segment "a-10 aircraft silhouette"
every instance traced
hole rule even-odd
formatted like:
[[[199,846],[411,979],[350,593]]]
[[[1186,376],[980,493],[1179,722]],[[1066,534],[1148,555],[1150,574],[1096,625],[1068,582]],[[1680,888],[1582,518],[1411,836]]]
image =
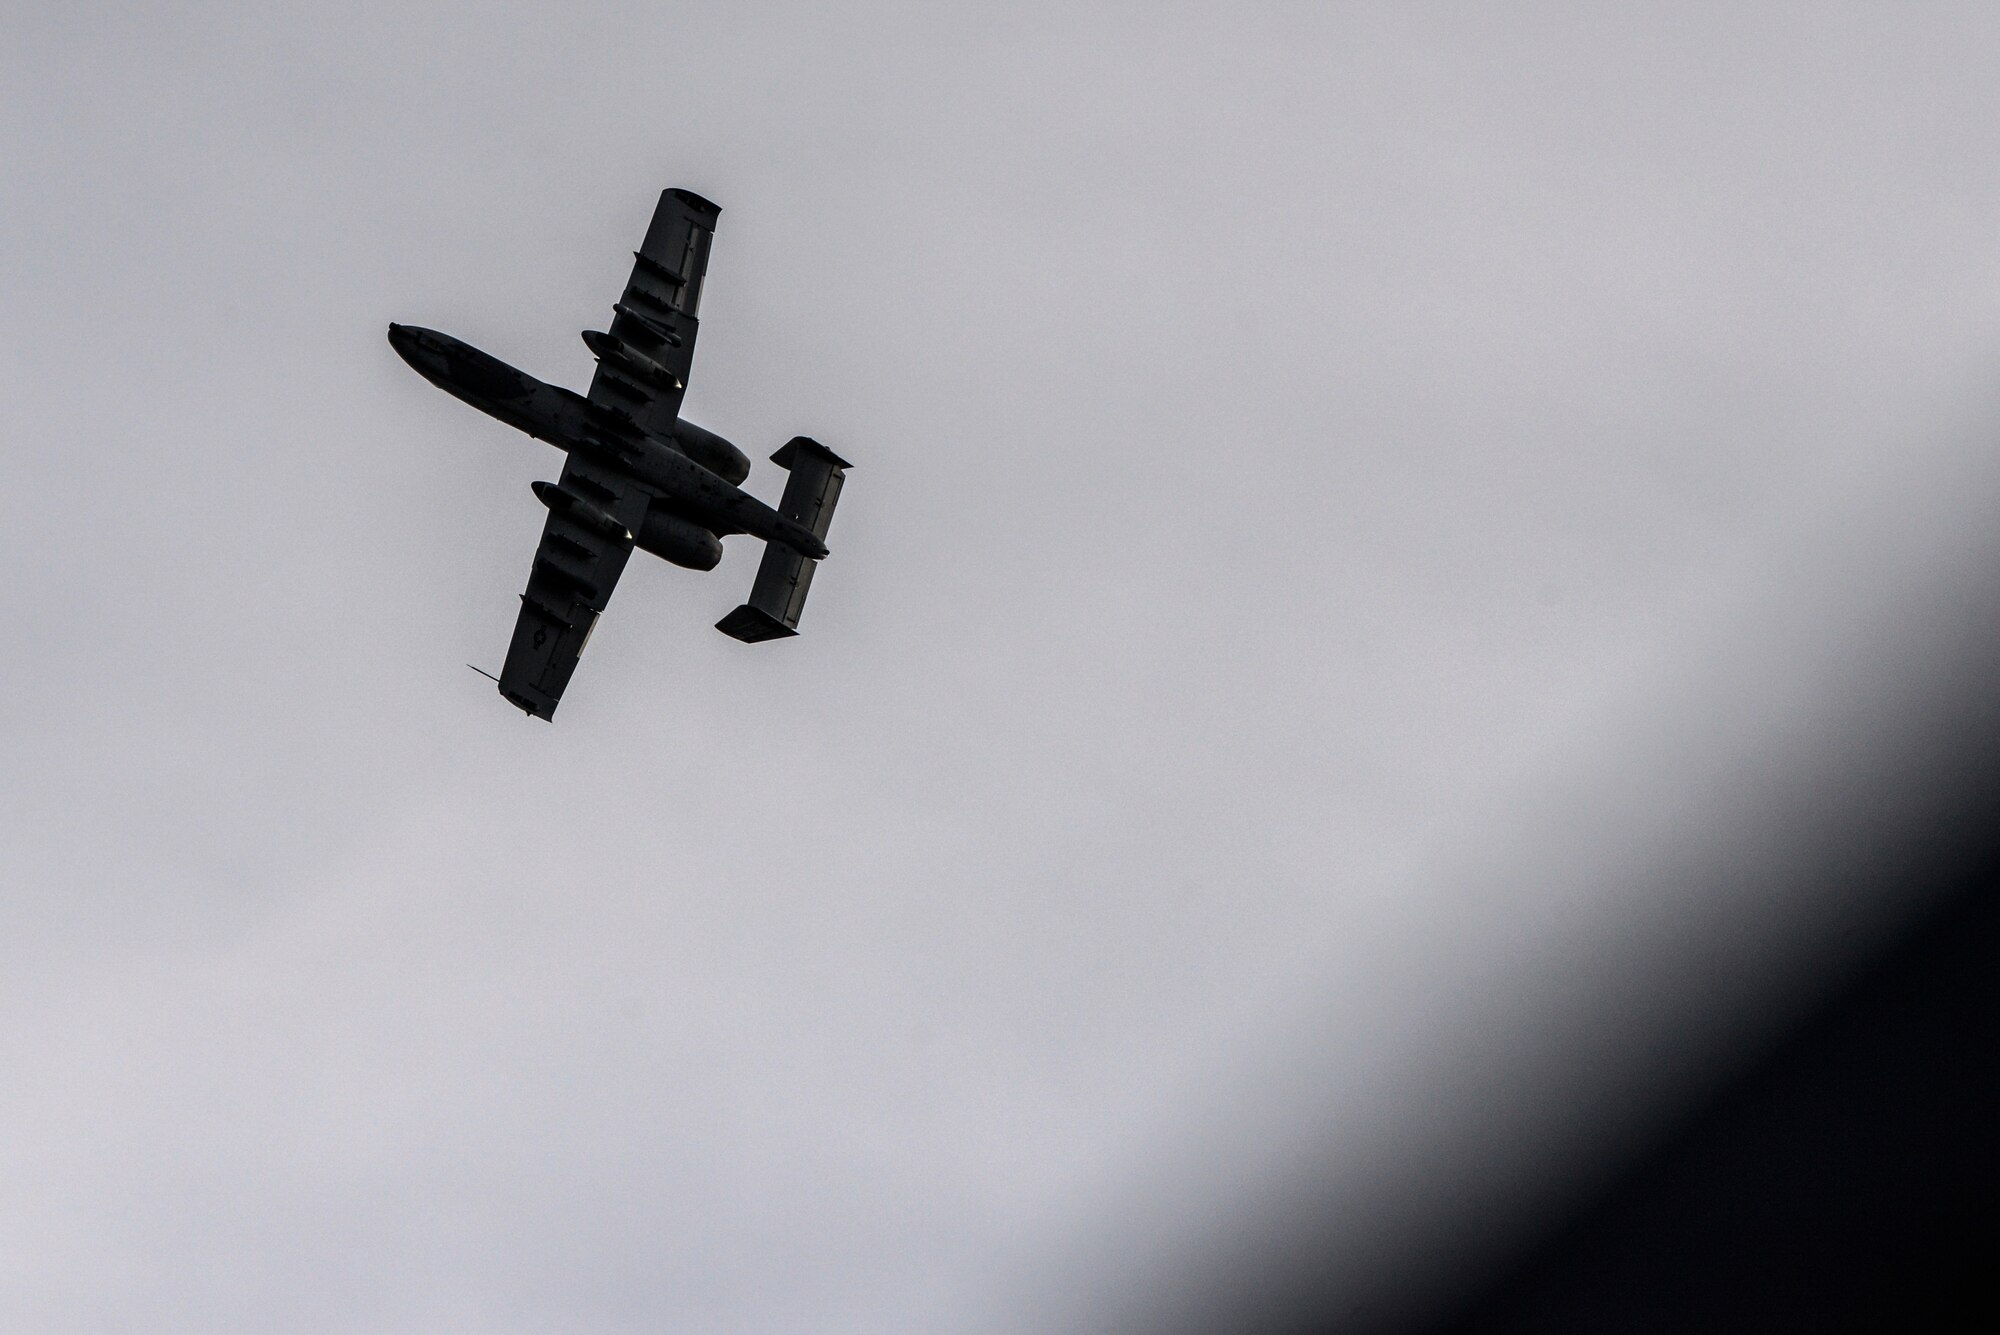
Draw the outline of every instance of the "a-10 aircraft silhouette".
[[[587,397],[536,379],[454,338],[420,327],[390,324],[388,337],[397,352],[426,379],[469,404],[568,453],[559,482],[535,481],[533,491],[549,512],[498,686],[502,696],[532,716],[550,719],[634,546],[680,566],[706,572],[720,562],[723,535],[749,533],[767,544],[750,599],[716,623],[721,632],[750,643],[793,635],[849,464],[819,442],[796,436],[771,457],[790,474],[776,510],[740,489],[751,463],[735,445],[679,417],[697,335],[697,309],[719,207],[686,190],[664,190],[608,331],[582,334],[599,364]]]

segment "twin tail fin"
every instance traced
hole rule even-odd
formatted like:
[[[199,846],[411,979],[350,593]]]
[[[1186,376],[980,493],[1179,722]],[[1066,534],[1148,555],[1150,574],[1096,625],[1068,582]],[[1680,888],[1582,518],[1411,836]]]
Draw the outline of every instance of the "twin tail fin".
[[[748,643],[794,636],[818,561],[776,543],[768,543],[749,600],[716,623],[718,631]],[[849,463],[825,446],[807,437],[795,437],[771,456],[773,462],[790,472],[779,509],[786,517],[803,526],[824,544]]]

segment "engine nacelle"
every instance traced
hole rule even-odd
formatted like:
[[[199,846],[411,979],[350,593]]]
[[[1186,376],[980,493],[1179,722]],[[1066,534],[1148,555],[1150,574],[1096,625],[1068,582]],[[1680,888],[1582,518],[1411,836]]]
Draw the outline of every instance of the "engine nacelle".
[[[700,571],[710,571],[720,562],[723,550],[721,541],[716,535],[693,521],[655,505],[648,513],[635,538],[638,547],[675,565]]]
[[[682,419],[675,428],[675,444],[690,458],[732,485],[740,485],[748,475],[751,465],[746,455],[725,439]]]

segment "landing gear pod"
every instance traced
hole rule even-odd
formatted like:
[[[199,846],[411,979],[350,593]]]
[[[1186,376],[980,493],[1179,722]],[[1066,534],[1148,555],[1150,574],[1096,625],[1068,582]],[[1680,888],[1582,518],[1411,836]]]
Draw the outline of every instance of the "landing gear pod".
[[[712,570],[719,562],[723,553],[722,543],[713,533],[694,522],[663,508],[656,503],[647,515],[636,535],[636,546],[681,567],[701,571]]]
[[[734,638],[751,643],[794,636],[817,562],[777,543],[768,543],[749,599],[717,623],[717,629]],[[795,437],[772,456],[772,461],[790,472],[779,511],[824,542],[849,463],[826,447],[806,437]]]

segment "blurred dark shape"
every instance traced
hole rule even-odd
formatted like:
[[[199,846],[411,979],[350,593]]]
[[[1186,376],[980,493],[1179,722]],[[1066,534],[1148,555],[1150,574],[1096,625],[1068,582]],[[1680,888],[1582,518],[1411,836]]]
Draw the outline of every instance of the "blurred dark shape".
[[[1989,851],[1976,861],[1912,862],[1903,873],[1916,882],[1946,881],[1945,903],[1644,1156],[1627,1166],[1612,1187],[1530,1251],[1510,1272],[1444,1319],[1407,1328],[1437,1335],[1500,1335],[1547,1331],[1852,1332],[2000,1331],[2000,1268],[1995,1221],[2000,1198],[2000,863]]]
[[[1543,1335],[1548,1332],[1686,1332],[1692,1335],[1787,1332],[1964,1332],[2000,1330],[2000,1153],[2000,837],[1991,763],[1938,775],[1966,788],[1952,831],[1922,848],[1896,850],[1879,872],[1907,902],[1930,904],[1791,1028],[1615,1171],[1550,1231],[1486,1241],[1504,1264],[1440,1312],[1394,1320],[1346,1306],[1352,1297],[1276,1285],[1236,1329],[1281,1335],[1360,1330],[1410,1335]]]

